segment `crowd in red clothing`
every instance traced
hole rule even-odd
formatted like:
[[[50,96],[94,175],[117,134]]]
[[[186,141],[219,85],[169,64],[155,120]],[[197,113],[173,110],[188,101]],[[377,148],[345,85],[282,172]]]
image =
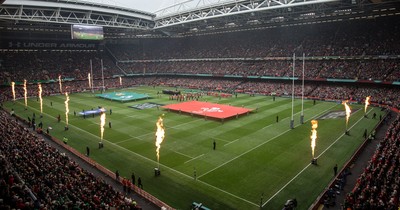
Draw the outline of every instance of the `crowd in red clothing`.
[[[239,58],[290,57],[294,53],[300,55],[305,52],[307,56],[349,56],[380,55],[396,55],[400,54],[400,48],[399,44],[396,40],[400,34],[400,30],[399,26],[395,26],[390,22],[398,19],[384,18],[371,20],[353,21],[293,27],[281,27],[273,29],[257,30],[217,34],[176,38],[141,39],[134,44],[109,44],[108,47],[118,60],[143,60],[176,59],[215,58]]]
[[[77,51],[32,50],[20,51],[0,51],[0,82],[4,84],[12,81],[33,80],[46,80],[57,79],[60,74],[64,78],[86,79],[90,69],[90,60],[92,60],[94,78],[101,78],[101,58],[103,62],[103,69],[104,77],[109,78],[115,75],[152,73],[183,74],[200,74],[283,77],[292,76],[292,60],[288,59],[295,53],[298,57],[296,64],[295,77],[302,76],[302,66],[301,57],[304,52],[306,57],[305,68],[305,77],[309,79],[329,78],[344,79],[398,81],[400,76],[400,61],[397,56],[400,52],[400,44],[396,40],[400,35],[400,26],[395,26],[385,19],[371,21],[367,20],[363,21],[311,25],[309,26],[269,29],[210,35],[173,38],[165,38],[139,39],[130,44],[114,44],[106,43],[105,50]],[[138,62],[138,60],[150,60],[149,62]],[[314,35],[318,30],[318,36]]]
[[[370,209],[383,210],[396,210],[399,208],[400,166],[400,116],[397,117],[390,126],[384,138],[380,140],[372,157],[364,171],[357,180],[357,182],[352,192],[347,195],[345,202],[345,207],[349,209],[358,210]]]
[[[3,111],[0,111],[0,118],[2,122],[9,122],[0,124],[0,163],[2,167],[0,174],[1,198],[0,209],[108,209],[114,207],[118,209],[139,209],[139,206],[132,206],[136,203],[130,199],[126,199],[124,195],[114,190],[112,186],[106,183],[101,179],[79,167],[77,163],[67,156],[48,144],[40,137],[34,135]]]
[[[159,77],[154,76],[150,77],[122,77],[122,86],[117,78],[104,79],[104,85],[106,89],[115,88],[131,87],[140,85],[161,86],[166,86],[178,88],[200,89],[206,91],[220,91],[228,93],[243,93],[267,95],[287,96],[292,94],[292,85],[290,79],[284,82],[280,81],[248,81],[233,79],[209,78],[197,78]],[[344,84],[340,85],[336,84],[316,84],[307,82],[304,87],[304,96],[317,99],[346,100],[352,100],[362,102],[366,96],[371,96],[371,102],[383,105],[387,105],[394,108],[400,108],[400,92],[397,87],[385,86],[385,87],[370,85],[360,85],[356,86],[352,84]],[[87,80],[80,81],[69,81],[63,83],[63,92],[70,92],[68,93],[90,91]],[[59,83],[49,83],[47,84],[42,84],[43,96],[54,94],[60,94]],[[11,86],[0,88],[1,92],[0,97],[1,101],[12,100]],[[38,87],[35,83],[27,86],[28,92],[28,97],[38,97]],[[302,93],[301,83],[295,82],[295,97],[300,97]],[[23,98],[24,91],[21,85],[16,86],[16,98]],[[95,80],[94,85],[97,89],[103,86],[102,80]]]
[[[200,74],[223,75],[249,76],[288,77],[292,77],[293,61],[284,60],[232,61],[213,61],[165,61],[122,63],[118,65],[128,73],[133,74],[155,73],[168,74]],[[376,80],[397,81],[400,70],[400,60],[396,59],[388,59],[374,60],[369,60],[306,60],[304,66],[305,79],[312,79],[331,78],[340,79],[367,80]],[[296,60],[295,77],[302,77],[302,71],[303,67],[302,60]]]
[[[35,51],[0,51],[0,57],[2,58],[0,61],[0,83],[3,84],[11,81],[18,82],[22,82],[23,78],[29,81],[38,80],[56,80],[60,74],[62,78],[86,79],[91,69],[90,64],[90,60],[92,60],[92,69],[94,78],[101,78],[101,58],[103,61],[103,73],[105,77],[110,77],[116,74],[121,74],[121,72],[113,63],[109,56],[100,51]]]

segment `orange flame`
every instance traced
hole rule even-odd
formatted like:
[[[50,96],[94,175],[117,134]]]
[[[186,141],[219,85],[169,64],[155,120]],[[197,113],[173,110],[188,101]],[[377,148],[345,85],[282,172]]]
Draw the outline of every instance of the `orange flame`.
[[[13,98],[14,102],[16,100],[15,89],[15,82],[11,82],[12,90]]]
[[[24,80],[24,85],[23,90],[24,88],[24,93],[25,107],[27,107],[27,85],[26,84],[27,82],[28,81]]]
[[[318,126],[318,122],[317,120],[313,120],[311,121],[312,127],[312,135],[309,137],[311,137],[311,141],[312,155],[314,159],[314,152],[316,144],[317,134],[317,130],[316,130]]]
[[[370,96],[367,96],[365,100],[365,114],[366,114],[368,106],[369,104],[370,106]]]
[[[106,119],[106,115],[105,112],[102,112],[100,118],[100,122],[101,136],[101,141],[103,138],[104,128]]]
[[[123,78],[119,77],[120,86],[122,86],[122,79]]]
[[[159,161],[159,152],[161,145],[162,142],[165,136],[165,132],[163,122],[163,118],[164,114],[160,116],[156,124],[157,128],[156,134],[156,140],[155,144],[157,148],[156,150],[157,158],[158,163]]]
[[[59,82],[59,87],[61,95],[63,93],[62,90],[62,81],[61,76],[60,74],[58,78]]]
[[[68,92],[66,92],[65,95],[66,96],[65,105],[66,113],[65,111],[66,120],[66,124],[68,127],[68,120],[69,106],[69,102],[68,104],[69,100]]]
[[[38,85],[39,92],[38,92],[40,103],[40,110],[42,114],[43,111],[43,107],[42,92],[42,87],[40,83]]]
[[[341,103],[345,106],[346,116],[346,130],[347,128],[349,119],[351,112],[351,110],[348,104],[346,103],[349,101],[344,101]]]
[[[89,88],[93,87],[91,85],[91,75],[92,74],[88,73],[88,78]]]

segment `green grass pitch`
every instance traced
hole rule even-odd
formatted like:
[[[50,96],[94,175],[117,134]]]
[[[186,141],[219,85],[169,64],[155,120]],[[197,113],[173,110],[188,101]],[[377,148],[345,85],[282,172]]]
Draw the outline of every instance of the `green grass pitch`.
[[[39,101],[35,98],[28,99],[28,110],[24,110],[24,99],[5,103],[7,110],[13,108],[16,114],[25,119],[36,112],[36,123],[43,122],[44,128],[51,126],[50,134],[60,139],[66,136],[69,140],[68,144],[85,154],[87,145],[91,148],[91,158],[113,171],[119,170],[122,177],[129,177],[133,171],[137,177],[141,177],[145,190],[176,209],[188,209],[193,200],[212,209],[261,209],[281,209],[287,199],[296,198],[298,202],[298,209],[307,209],[333,178],[333,166],[337,163],[340,169],[362,142],[364,129],[370,130],[378,123],[378,119],[371,119],[373,112],[384,115],[379,108],[368,108],[369,118],[364,118],[364,106],[352,104],[352,109],[359,109],[352,114],[348,125],[350,136],[344,134],[346,128],[344,118],[319,120],[318,137],[314,154],[318,159],[318,165],[311,165],[311,149],[310,145],[311,125],[310,121],[330,111],[344,111],[343,105],[333,102],[317,102],[314,106],[312,101],[304,100],[304,124],[300,124],[301,100],[297,98],[294,103],[294,129],[290,129],[291,98],[276,97],[275,101],[269,96],[252,96],[241,94],[236,97],[220,99],[206,95],[200,100],[255,109],[252,113],[222,122],[154,108],[138,110],[127,106],[151,102],[161,104],[179,103],[168,99],[168,95],[157,96],[157,92],[166,88],[141,86],[129,89],[108,91],[124,91],[148,94],[153,98],[124,103],[97,98],[92,93],[82,93],[70,94],[69,109],[69,130],[64,132],[65,120],[65,95],[44,97],[43,102],[43,118],[39,119],[40,111]],[[104,138],[104,149],[97,149],[100,138],[100,116],[83,118],[72,113],[102,106],[113,111],[111,116],[107,110]],[[166,135],[160,150],[160,164],[161,176],[154,177],[154,168],[158,166],[156,155],[155,139],[156,121],[161,114],[165,114],[164,123]],[[217,142],[216,151],[212,149],[214,140]],[[57,123],[57,114],[61,115],[62,121]],[[108,127],[108,121],[112,121],[112,128]],[[279,123],[275,122],[279,114]]]

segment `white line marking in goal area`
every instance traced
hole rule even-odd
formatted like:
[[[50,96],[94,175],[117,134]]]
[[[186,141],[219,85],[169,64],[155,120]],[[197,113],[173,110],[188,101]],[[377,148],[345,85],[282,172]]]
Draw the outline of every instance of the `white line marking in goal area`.
[[[237,138],[239,139],[236,139],[228,143],[223,145],[224,146],[230,145],[231,144],[239,140],[241,138]]]
[[[210,138],[214,140],[214,139],[219,141],[223,141],[229,143],[232,141],[225,140],[220,138],[210,137]]]
[[[197,177],[200,178],[206,175],[231,162],[252,151],[265,144],[292,130],[293,129],[288,129],[280,134],[264,142],[241,154],[226,162],[218,166],[199,176]],[[314,117],[318,116],[328,111],[332,108],[338,104],[333,104],[335,105],[329,108],[330,109],[325,110],[322,112],[315,115],[311,118],[309,119],[314,119]],[[302,124],[295,126],[296,127],[300,126]]]
[[[172,151],[183,156],[193,159],[195,157],[192,157],[183,153],[173,150],[170,151]]]
[[[262,203],[262,207],[263,207],[269,202],[278,194],[285,188],[295,179],[312,164],[310,163],[298,173],[288,182],[279,190],[263,204]],[[331,144],[318,156],[317,155],[317,160],[320,157],[329,149],[339,140],[346,134],[344,133],[340,136]],[[357,124],[365,117],[363,115],[359,120],[350,127],[349,130],[351,129]],[[368,112],[368,113],[372,111],[372,109]]]
[[[265,129],[272,126],[278,124],[276,123],[271,123],[271,124],[264,127],[261,129]],[[285,118],[284,118],[280,120],[279,121],[278,123],[287,120],[285,119],[289,119],[292,117],[290,116]],[[301,111],[296,113],[292,116],[295,116],[302,113],[301,112]],[[304,110],[308,110],[312,108],[313,107],[310,107],[306,109]],[[272,115],[271,117],[273,117]]]
[[[185,164],[191,161],[201,157],[205,155],[203,154],[200,155],[189,160],[183,163]]]
[[[132,137],[134,138],[128,138],[128,139],[116,142],[114,143],[117,144],[118,144],[133,140],[133,139],[137,139],[142,140],[136,137]]]

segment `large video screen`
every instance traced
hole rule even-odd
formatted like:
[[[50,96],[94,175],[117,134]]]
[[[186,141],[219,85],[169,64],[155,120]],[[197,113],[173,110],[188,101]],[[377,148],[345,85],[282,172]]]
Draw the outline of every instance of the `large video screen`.
[[[72,25],[71,28],[71,37],[72,39],[87,40],[103,40],[104,38],[103,27],[99,26],[78,25]]]

